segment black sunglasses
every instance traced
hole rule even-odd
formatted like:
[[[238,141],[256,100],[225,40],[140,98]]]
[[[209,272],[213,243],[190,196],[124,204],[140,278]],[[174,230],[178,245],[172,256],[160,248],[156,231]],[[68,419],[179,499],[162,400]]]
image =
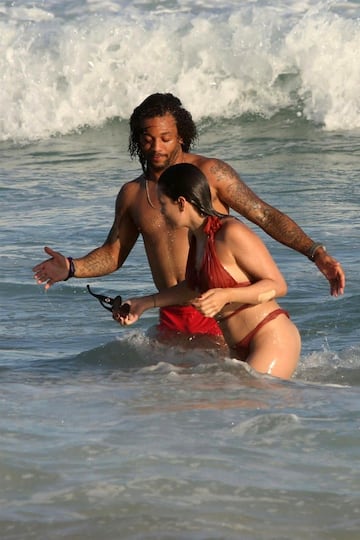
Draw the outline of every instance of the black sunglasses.
[[[122,306],[122,297],[119,295],[114,298],[100,294],[94,293],[91,289],[89,285],[87,285],[87,289],[90,294],[96,298],[97,298],[101,305],[106,309],[112,312],[115,310],[120,314],[118,315],[125,317],[129,314],[130,310],[130,306],[127,302]]]

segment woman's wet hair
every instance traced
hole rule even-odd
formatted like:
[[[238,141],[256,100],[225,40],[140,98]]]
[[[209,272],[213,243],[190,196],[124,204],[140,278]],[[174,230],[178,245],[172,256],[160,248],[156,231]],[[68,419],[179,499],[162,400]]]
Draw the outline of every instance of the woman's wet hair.
[[[182,105],[181,100],[170,93],[156,93],[147,97],[139,106],[135,108],[130,118],[129,154],[133,158],[138,157],[144,172],[146,165],[146,160],[141,151],[140,139],[143,129],[143,123],[146,119],[165,116],[167,114],[171,114],[174,118],[176,123],[178,134],[182,141],[181,147],[184,152],[188,152],[194,144],[197,138],[197,129],[190,113]]]
[[[206,177],[198,167],[188,163],[182,163],[168,167],[161,175],[158,182],[158,186],[162,193],[174,201],[177,201],[180,196],[184,197],[189,203],[191,203],[201,216],[211,216],[224,217],[225,215],[218,212],[213,208],[212,204],[211,193]]]

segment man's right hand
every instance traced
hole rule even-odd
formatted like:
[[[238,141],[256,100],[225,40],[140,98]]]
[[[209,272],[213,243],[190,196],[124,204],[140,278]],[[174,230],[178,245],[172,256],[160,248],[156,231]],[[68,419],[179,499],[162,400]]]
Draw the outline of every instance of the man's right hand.
[[[45,289],[49,289],[54,283],[65,280],[69,274],[69,262],[67,258],[60,253],[52,250],[51,248],[45,246],[44,250],[51,258],[44,261],[37,265],[33,268],[34,278],[40,284],[45,284]]]
[[[319,249],[315,255],[315,263],[318,268],[323,274],[329,282],[331,295],[336,297],[340,294],[344,294],[345,282],[345,274],[339,262],[323,249]]]

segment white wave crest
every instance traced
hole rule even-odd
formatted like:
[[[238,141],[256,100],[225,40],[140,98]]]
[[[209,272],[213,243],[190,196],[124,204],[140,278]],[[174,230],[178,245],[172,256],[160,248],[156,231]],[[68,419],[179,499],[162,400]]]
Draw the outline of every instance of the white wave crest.
[[[64,134],[86,125],[97,126],[114,117],[128,118],[136,105],[152,92],[172,92],[180,97],[195,119],[240,117],[246,114],[255,114],[268,118],[285,108],[294,108],[298,114],[331,130],[360,128],[360,95],[358,91],[360,76],[357,54],[360,48],[360,19],[348,11],[334,10],[334,2],[306,3],[281,3],[274,7],[265,2],[256,1],[239,6],[237,2],[228,2],[220,8],[208,2],[204,5],[183,4],[176,9],[164,6],[160,11],[146,2],[136,7],[127,2],[89,2],[86,10],[79,0],[67,7],[55,1],[50,2],[46,11],[35,5],[1,8],[0,13],[0,68],[2,75],[0,94],[0,140],[45,138],[55,134]]]

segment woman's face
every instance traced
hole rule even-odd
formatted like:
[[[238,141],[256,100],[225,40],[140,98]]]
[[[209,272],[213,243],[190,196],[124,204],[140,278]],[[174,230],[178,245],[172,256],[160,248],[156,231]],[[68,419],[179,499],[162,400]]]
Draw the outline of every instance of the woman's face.
[[[175,227],[179,224],[181,218],[181,214],[178,201],[174,201],[163,193],[161,189],[159,189],[158,193],[159,203],[160,201],[161,212],[169,223]]]

